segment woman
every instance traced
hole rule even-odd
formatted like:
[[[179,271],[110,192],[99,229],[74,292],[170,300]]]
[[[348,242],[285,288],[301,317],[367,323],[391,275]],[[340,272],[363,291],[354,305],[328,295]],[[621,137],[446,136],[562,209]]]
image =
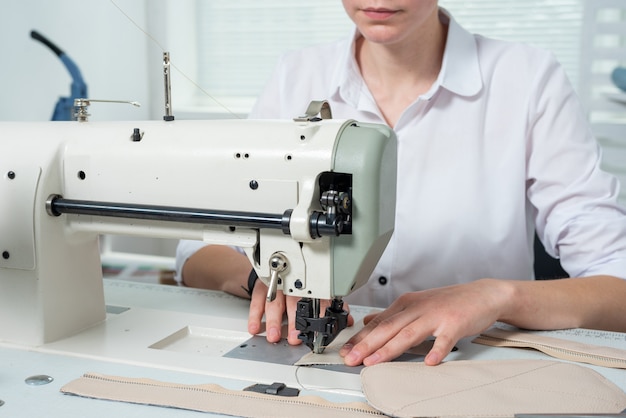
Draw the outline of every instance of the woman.
[[[440,363],[459,339],[479,333],[498,321],[529,329],[553,329],[579,327],[626,331],[626,212],[615,203],[619,187],[615,179],[599,169],[600,154],[578,100],[560,65],[546,52],[523,45],[488,39],[467,33],[435,0],[343,0],[344,8],[357,27],[350,40],[298,51],[284,56],[250,116],[254,118],[290,118],[303,111],[311,100],[328,99],[335,118],[389,124],[399,138],[396,231],[368,284],[345,299],[351,303],[388,308],[380,314],[366,318],[366,326],[341,349],[346,365],[370,365],[393,359],[431,335],[437,338],[424,363],[431,365]],[[179,259],[186,261],[181,275],[187,285],[221,289],[244,296],[250,267],[232,248],[206,247],[191,256],[182,247]],[[253,288],[248,331],[258,333],[265,312],[268,341],[280,339],[280,326],[286,303],[290,326],[289,343],[299,343],[293,323],[295,301],[290,298],[265,303],[265,286],[260,282]],[[535,229],[550,254],[559,257],[571,280],[532,281],[532,244]],[[229,254],[235,270],[206,260],[216,260],[214,251]]]

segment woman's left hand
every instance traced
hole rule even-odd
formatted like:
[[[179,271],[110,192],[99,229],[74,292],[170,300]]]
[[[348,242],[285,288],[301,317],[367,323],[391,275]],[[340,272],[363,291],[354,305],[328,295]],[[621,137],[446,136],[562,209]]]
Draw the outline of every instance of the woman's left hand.
[[[392,360],[419,343],[432,336],[436,338],[433,346],[425,359],[425,363],[429,365],[439,364],[461,338],[477,334],[491,326],[501,316],[501,307],[505,306],[507,299],[510,295],[506,281],[490,279],[482,279],[470,283],[404,294],[383,312],[367,316],[364,321],[366,326],[348,341],[340,351],[346,365],[353,366],[363,364],[367,366]]]

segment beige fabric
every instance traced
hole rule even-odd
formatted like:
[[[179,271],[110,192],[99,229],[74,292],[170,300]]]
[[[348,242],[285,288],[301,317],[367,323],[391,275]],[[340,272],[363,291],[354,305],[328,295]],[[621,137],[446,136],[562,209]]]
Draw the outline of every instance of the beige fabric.
[[[325,349],[323,353],[319,354],[311,352],[304,355],[294,365],[300,366],[315,365],[333,365],[344,364],[343,357],[339,356],[339,351],[344,344],[354,335],[365,326],[362,320],[356,323],[351,327],[344,329]],[[410,349],[405,353],[425,356],[431,349],[434,341],[428,340]]]
[[[361,373],[363,390],[370,405],[387,414],[399,417],[512,417],[517,413],[618,413],[626,408],[626,394],[618,387],[593,370],[584,366],[549,360],[494,360],[490,361],[454,361],[435,366],[427,366],[422,363],[385,363],[364,368]]]
[[[284,397],[251,392],[228,390],[218,385],[209,384],[201,385],[187,385],[163,382],[147,379],[128,378],[88,373],[62,387],[61,392],[85,397],[176,408],[244,417],[292,418],[297,417],[366,417],[383,416],[382,414],[364,403],[357,402],[349,403],[333,403],[316,396]]]
[[[533,348],[553,357],[571,361],[591,364],[606,367],[626,369],[626,350],[609,347],[592,345],[561,339],[534,334],[527,332],[505,330],[495,327],[484,332],[479,336],[473,340],[473,342],[491,346],[506,347],[510,347]]]

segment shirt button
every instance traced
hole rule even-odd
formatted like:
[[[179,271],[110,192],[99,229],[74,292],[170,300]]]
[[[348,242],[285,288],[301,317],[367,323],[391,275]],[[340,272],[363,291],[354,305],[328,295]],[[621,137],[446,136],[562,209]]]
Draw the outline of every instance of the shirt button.
[[[388,279],[384,276],[380,276],[378,279],[379,284],[384,286],[385,285],[388,283]]]

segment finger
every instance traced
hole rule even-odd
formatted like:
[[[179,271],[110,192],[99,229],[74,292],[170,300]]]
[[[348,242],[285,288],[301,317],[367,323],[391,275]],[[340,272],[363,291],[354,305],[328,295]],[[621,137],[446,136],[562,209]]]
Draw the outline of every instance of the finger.
[[[286,299],[287,306],[288,326],[288,333],[287,340],[290,345],[298,345],[302,343],[302,342],[298,337],[301,332],[297,330],[295,325],[296,321],[296,316],[297,304],[300,299],[299,297],[288,296]]]
[[[377,327],[381,324],[381,315],[376,315],[368,319],[368,323],[358,332],[349,339],[340,350],[339,354],[344,357],[344,362],[346,365],[353,366],[361,364],[364,358],[372,354],[376,348],[376,340],[371,338],[370,334],[375,331]],[[375,344],[370,347],[370,343]]]
[[[381,321],[390,316],[391,312],[389,307],[387,310],[366,315],[363,319],[363,324],[365,325],[362,330],[353,335],[339,350],[339,355],[344,357],[353,349],[355,345],[362,341],[372,330],[376,328]],[[354,318],[352,318],[352,322],[354,325]],[[347,319],[350,320],[350,317]]]
[[[437,336],[433,345],[433,346],[425,358],[424,363],[432,366],[440,364],[443,360],[452,350],[457,341],[456,339],[450,337],[445,334]]]
[[[265,301],[266,337],[267,341],[273,343],[279,342],[281,338],[283,318],[285,313],[286,304],[284,295],[282,291],[278,291],[274,300],[270,302]]]
[[[363,329],[354,335],[340,348],[339,352],[340,356],[345,357],[354,347],[357,344],[365,338],[369,333],[373,329],[377,326],[381,319],[375,319],[383,312],[378,312],[380,313],[369,314],[364,317],[363,321],[365,325]],[[350,315],[349,317],[349,321],[351,320],[353,324],[348,324],[353,326],[354,320]]]
[[[381,313],[379,311],[378,313],[374,313],[366,315],[363,319],[364,324],[366,325],[373,319]]]
[[[431,334],[431,330],[424,326],[421,321],[402,311],[397,314],[387,318],[381,319],[384,315],[380,314],[372,319],[364,329],[368,333],[354,336],[358,338],[348,342],[350,346],[344,356],[344,364],[351,366],[362,364],[371,365],[394,359],[411,347],[421,342]]]
[[[266,296],[267,292],[267,286],[262,282],[259,279],[254,287],[250,302],[248,322],[248,332],[253,335],[258,334],[262,332],[262,319],[265,313]]]
[[[362,362],[365,366],[369,366],[380,363],[391,361],[404,353],[410,348],[419,344],[429,337],[431,333],[424,330],[419,323],[415,322],[400,329],[395,336],[384,342],[384,336],[382,341],[383,345],[367,357],[363,358]],[[380,340],[377,345],[381,342]]]

